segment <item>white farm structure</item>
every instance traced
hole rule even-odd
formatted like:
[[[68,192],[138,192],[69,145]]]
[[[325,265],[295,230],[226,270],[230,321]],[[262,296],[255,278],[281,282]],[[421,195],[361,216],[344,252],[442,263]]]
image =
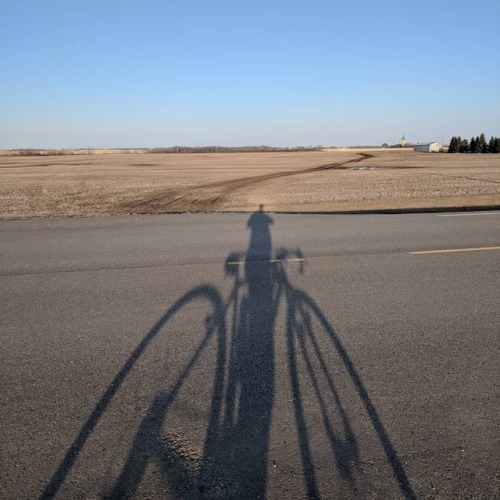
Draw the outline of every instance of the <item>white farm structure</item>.
[[[413,149],[417,152],[439,152],[443,150],[443,146],[441,143],[437,142],[424,142],[420,143],[416,143]]]

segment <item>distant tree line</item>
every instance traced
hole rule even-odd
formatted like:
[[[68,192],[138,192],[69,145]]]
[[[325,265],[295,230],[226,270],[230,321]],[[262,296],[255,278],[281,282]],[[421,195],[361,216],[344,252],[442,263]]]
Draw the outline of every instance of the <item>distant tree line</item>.
[[[41,149],[26,148],[20,149],[9,150],[9,154],[17,156],[60,156],[68,154],[67,150],[61,149],[63,150],[47,149]]]
[[[450,141],[448,152],[451,153],[492,153],[496,154],[500,153],[500,138],[492,136],[488,142],[486,141],[485,134],[483,133],[479,136],[471,138],[470,143],[467,139],[463,139],[459,136],[453,136]]]
[[[316,151],[324,148],[321,146],[306,146],[290,147],[274,147],[262,145],[260,146],[246,146],[236,147],[214,146],[199,146],[195,147],[181,146],[176,146],[160,148],[154,148],[148,149],[148,152],[153,153],[172,153],[176,154],[187,153],[244,153],[267,152],[289,152]]]
[[[298,152],[317,151],[325,148],[321,146],[274,147],[267,146],[256,146],[228,147],[220,146],[202,146],[198,147],[178,146],[154,148],[118,148],[113,150],[113,152],[134,153],[138,151],[146,153],[168,153],[172,154],[191,153],[245,153],[268,152]],[[72,150],[74,149],[41,149],[26,148],[9,150],[5,154],[15,156],[55,156],[81,154],[93,154],[94,150],[90,149]]]

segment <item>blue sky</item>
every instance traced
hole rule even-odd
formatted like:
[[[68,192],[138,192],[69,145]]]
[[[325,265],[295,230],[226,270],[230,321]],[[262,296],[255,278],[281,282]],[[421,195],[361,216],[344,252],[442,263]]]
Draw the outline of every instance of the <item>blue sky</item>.
[[[409,141],[438,140],[455,135],[500,135],[500,4],[499,0],[406,2],[402,1],[268,1],[85,0],[0,0],[0,148],[145,147],[180,145],[339,145],[395,143],[403,133]]]

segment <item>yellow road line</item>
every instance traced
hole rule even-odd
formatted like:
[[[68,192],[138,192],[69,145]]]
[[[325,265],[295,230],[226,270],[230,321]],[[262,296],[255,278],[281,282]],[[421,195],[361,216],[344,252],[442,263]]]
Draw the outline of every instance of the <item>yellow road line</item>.
[[[249,263],[267,263],[288,262],[303,262],[305,258],[296,258],[278,259],[274,258],[276,259],[254,260],[232,261],[225,263],[228,265],[239,265]]]
[[[429,254],[449,253],[462,252],[486,251],[491,250],[500,250],[500,246],[494,246],[492,247],[485,247],[467,248],[455,249],[433,250],[421,251],[409,252],[410,255]]]

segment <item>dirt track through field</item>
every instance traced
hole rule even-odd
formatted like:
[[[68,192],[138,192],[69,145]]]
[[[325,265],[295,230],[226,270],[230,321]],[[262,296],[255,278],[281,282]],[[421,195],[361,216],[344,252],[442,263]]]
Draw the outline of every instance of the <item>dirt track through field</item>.
[[[143,212],[148,213],[153,209],[157,212],[162,206],[167,211],[185,210],[187,206],[194,207],[198,210],[214,210],[227,199],[230,194],[239,189],[246,188],[264,182],[280,178],[344,168],[348,165],[361,162],[374,156],[367,153],[358,153],[359,157],[341,162],[327,164],[305,169],[287,171],[247,177],[242,179],[230,179],[186,188],[182,190],[161,190],[151,195],[146,199],[142,198],[132,203],[128,202],[126,206],[133,207],[139,213]]]
[[[500,172],[497,155],[426,155],[403,149],[380,150],[345,150],[310,152],[211,154],[113,154],[84,156],[72,155],[47,158],[27,157],[0,157],[0,219],[63,216],[92,216],[196,212],[254,211],[260,204],[275,212],[341,212],[345,211],[470,206],[498,206],[500,198]]]

